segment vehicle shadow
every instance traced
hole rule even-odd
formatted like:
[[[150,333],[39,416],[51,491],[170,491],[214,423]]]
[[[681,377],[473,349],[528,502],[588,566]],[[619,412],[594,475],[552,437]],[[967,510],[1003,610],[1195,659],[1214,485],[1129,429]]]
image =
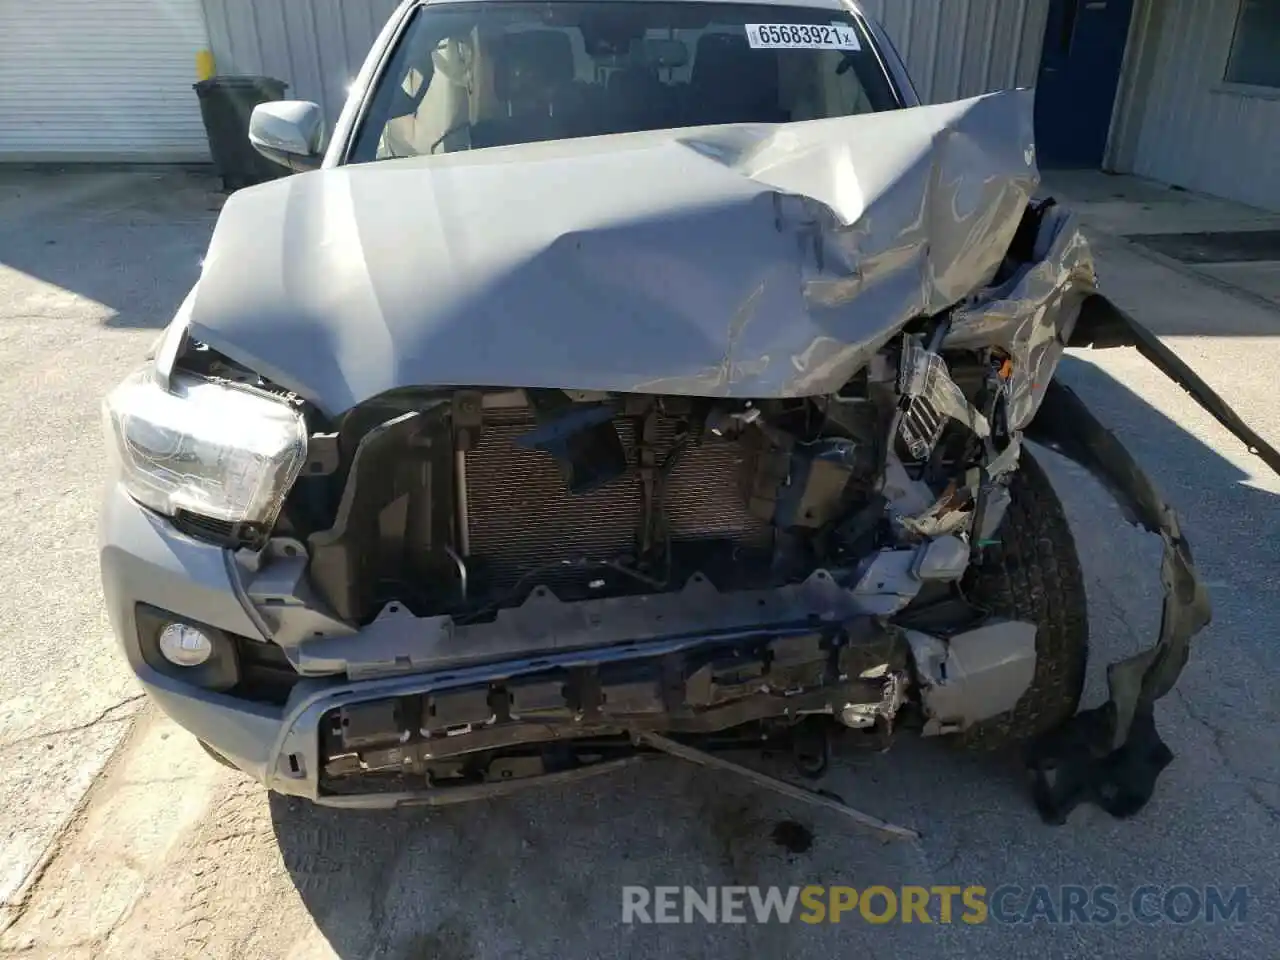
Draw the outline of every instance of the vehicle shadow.
[[[823,786],[866,813],[922,830],[920,842],[881,841],[834,813],[779,797],[728,775],[664,758],[574,786],[539,787],[502,799],[449,808],[347,813],[272,796],[271,817],[284,864],[317,926],[340,958],[373,958],[751,955],[830,956],[832,948],[893,956],[988,951],[1051,955],[1061,931],[1045,925],[965,927],[937,924],[624,924],[623,887],[842,884],[854,885],[1042,883],[1052,885],[1126,882],[1134,877],[1226,877],[1275,840],[1274,822],[1242,810],[1245,771],[1224,764],[1225,750],[1269,701],[1275,652],[1251,622],[1280,618],[1280,597],[1262,585],[1274,577],[1274,552],[1257,528],[1275,516],[1275,495],[1243,483],[1248,475],[1093,364],[1070,357],[1060,374],[1120,436],[1181,512],[1205,582],[1231,582],[1231,590],[1214,590],[1213,663],[1194,655],[1180,689],[1196,697],[1197,715],[1191,718],[1176,694],[1161,702],[1158,722],[1176,757],[1147,811],[1123,823],[1084,806],[1062,827],[1045,826],[1034,812],[1017,755],[967,755],[940,743],[902,737],[889,754],[838,748]],[[1089,701],[1101,698],[1104,664],[1152,642],[1159,619],[1159,542],[1126,526],[1108,496],[1085,473],[1046,451],[1036,451],[1065,499],[1086,573],[1093,631]],[[1092,927],[1071,931],[1072,946],[1128,956],[1151,952],[1159,931]],[[1276,769],[1275,745],[1256,749],[1254,762]],[[1206,724],[1213,724],[1219,753],[1204,749]],[[1224,817],[1237,825],[1228,834],[1219,829]]]
[[[99,303],[103,327],[122,329],[160,329],[166,325],[196,279],[220,204],[216,182],[207,171],[179,167],[91,168],[66,167],[0,168],[0,266],[21,272],[59,290]]]

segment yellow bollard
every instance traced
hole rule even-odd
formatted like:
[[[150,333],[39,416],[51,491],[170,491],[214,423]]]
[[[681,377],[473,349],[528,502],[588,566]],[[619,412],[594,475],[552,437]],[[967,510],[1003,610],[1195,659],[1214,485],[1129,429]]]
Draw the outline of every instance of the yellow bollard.
[[[209,79],[215,75],[215,62],[214,57],[211,51],[207,49],[202,49],[196,53],[196,68],[197,80],[201,81]]]

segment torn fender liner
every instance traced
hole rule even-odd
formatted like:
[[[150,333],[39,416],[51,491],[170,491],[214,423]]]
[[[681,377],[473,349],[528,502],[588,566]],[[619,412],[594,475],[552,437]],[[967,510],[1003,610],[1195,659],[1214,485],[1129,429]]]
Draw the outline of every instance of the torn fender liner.
[[[1146,359],[1172,380],[1188,392],[1192,399],[1249,448],[1250,452],[1258,456],[1276,473],[1280,475],[1280,453],[1245,423],[1215,391],[1153,333],[1101,294],[1093,294],[1083,302],[1078,321],[1071,334],[1068,346],[1104,348],[1132,346]]]
[[[1152,648],[1108,667],[1110,698],[1102,707],[1081,713],[1031,747],[1029,763],[1036,803],[1045,821],[1060,824],[1078,803],[1090,799],[1119,818],[1134,814],[1150,800],[1157,777],[1173,758],[1154,726],[1154,702],[1171,690],[1188,658],[1191,638],[1210,622],[1210,603],[1194,569],[1189,543],[1182,536],[1176,515],[1119,440],[1102,426],[1073,391],[1054,380],[1026,434],[1086,467],[1106,485],[1130,519],[1163,539],[1162,579],[1165,593],[1159,637]],[[1131,345],[1280,475],[1280,453],[1250,428],[1204,380],[1151,332],[1101,294],[1086,297],[1068,346],[1105,348]]]
[[[1089,799],[1117,817],[1128,817],[1142,808],[1151,797],[1157,777],[1173,756],[1154,728],[1154,702],[1171,690],[1188,659],[1191,638],[1210,622],[1210,603],[1194,567],[1190,547],[1181,533],[1178,518],[1119,440],[1103,427],[1071,389],[1054,380],[1027,435],[1088,468],[1108,488],[1131,522],[1159,535],[1164,543],[1161,575],[1165,594],[1159,636],[1152,648],[1108,666],[1109,701],[1101,707],[1082,712],[1032,745],[1029,760],[1034,796],[1043,819],[1060,824],[1077,804]]]

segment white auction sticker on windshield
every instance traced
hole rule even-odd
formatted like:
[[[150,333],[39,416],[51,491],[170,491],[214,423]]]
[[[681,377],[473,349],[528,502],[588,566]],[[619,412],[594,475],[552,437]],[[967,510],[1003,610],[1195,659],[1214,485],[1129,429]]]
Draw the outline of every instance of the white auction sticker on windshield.
[[[789,49],[815,49],[860,50],[860,44],[854,27],[846,24],[746,24],[745,29],[750,48]]]

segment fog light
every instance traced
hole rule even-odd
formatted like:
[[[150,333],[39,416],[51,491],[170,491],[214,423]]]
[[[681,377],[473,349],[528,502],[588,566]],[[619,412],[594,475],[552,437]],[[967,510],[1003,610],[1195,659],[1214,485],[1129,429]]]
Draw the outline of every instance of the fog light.
[[[193,667],[205,663],[213,653],[212,640],[202,632],[189,624],[173,622],[165,626],[159,635],[159,647],[162,654],[170,662],[181,667]]]

